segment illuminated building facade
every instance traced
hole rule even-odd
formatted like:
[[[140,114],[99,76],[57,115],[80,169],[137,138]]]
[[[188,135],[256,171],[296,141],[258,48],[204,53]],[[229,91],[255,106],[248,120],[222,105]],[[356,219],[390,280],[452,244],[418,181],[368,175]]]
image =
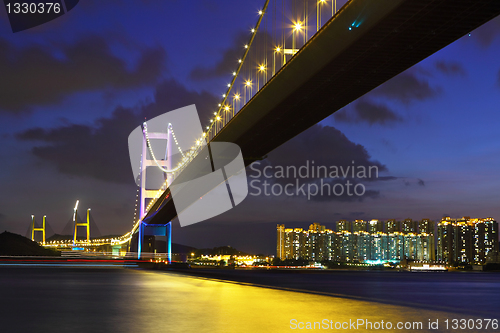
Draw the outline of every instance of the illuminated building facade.
[[[486,262],[486,258],[490,253],[498,252],[498,223],[492,218],[486,218],[482,219],[466,217],[459,219],[453,219],[449,217],[445,217],[439,223],[437,228],[438,240],[437,259],[443,261],[450,263],[469,263],[482,264]]]
[[[385,222],[385,229],[387,233],[401,232],[400,231],[400,221],[397,221],[393,219],[392,219]]]
[[[434,224],[431,220],[413,221],[408,219],[404,232],[400,229],[401,223],[392,219],[386,222],[375,220],[370,221],[356,220],[352,222],[344,220],[336,221],[336,232],[316,223],[311,224],[308,230],[300,228],[287,228],[282,224],[277,226],[277,257],[283,260],[288,259],[303,259],[318,262],[327,260],[343,262],[362,262],[368,260],[395,260],[410,259],[424,261],[433,261],[435,257],[434,236]],[[422,232],[417,230],[422,224]]]
[[[418,231],[418,221],[414,221],[411,219],[405,219],[405,220],[401,222],[401,232],[405,233],[403,234],[413,233],[417,233]]]

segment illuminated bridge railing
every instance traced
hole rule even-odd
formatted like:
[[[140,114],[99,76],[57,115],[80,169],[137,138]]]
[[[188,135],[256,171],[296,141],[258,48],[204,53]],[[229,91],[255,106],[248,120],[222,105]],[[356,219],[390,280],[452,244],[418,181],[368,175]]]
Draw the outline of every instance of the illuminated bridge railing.
[[[228,74],[228,82],[225,90],[221,95],[221,100],[214,108],[213,117],[205,128],[204,140],[211,141],[222,128],[226,126],[230,121],[274,76],[279,74],[280,70],[285,67],[287,62],[329,21],[349,0],[307,0],[303,1],[289,0],[267,0],[262,9],[257,13],[258,17],[256,25],[249,30],[248,44],[241,45],[241,57],[234,59],[234,71]]]

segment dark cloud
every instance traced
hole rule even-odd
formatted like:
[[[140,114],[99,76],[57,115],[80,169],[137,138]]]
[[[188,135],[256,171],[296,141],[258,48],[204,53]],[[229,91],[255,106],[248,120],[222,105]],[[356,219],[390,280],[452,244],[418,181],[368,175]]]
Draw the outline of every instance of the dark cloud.
[[[466,72],[462,65],[460,63],[454,62],[437,61],[435,65],[436,69],[443,73],[444,74],[452,76],[453,75],[465,76]]]
[[[435,97],[441,93],[441,87],[431,87],[428,82],[418,77],[421,76],[430,77],[430,72],[426,71],[420,67],[416,66],[410,70],[404,72],[398,75],[359,99],[355,102],[332,115],[335,121],[350,123],[366,123],[370,125],[393,125],[404,121],[404,118],[386,105],[381,103],[377,103],[370,99],[370,97],[383,98],[407,104],[416,101],[420,101]],[[442,62],[435,65],[448,74],[455,74],[466,73],[459,64]]]
[[[386,106],[382,104],[377,104],[365,98],[362,98],[355,102],[353,107],[348,107],[333,114],[333,116],[336,121],[351,123],[367,123],[370,125],[378,124],[383,125],[387,125],[403,121],[403,118]]]
[[[143,122],[145,118],[150,119],[165,112],[192,104],[196,104],[201,119],[209,117],[209,107],[216,103],[215,97],[207,92],[200,93],[188,90],[176,81],[171,80],[161,83],[157,88],[154,102],[141,107],[135,110],[118,107],[109,118],[100,118],[92,126],[73,124],[66,124],[60,127],[52,129],[32,128],[18,134],[17,139],[35,142],[32,153],[40,159],[55,165],[60,173],[82,177],[89,177],[116,183],[131,183],[132,181],[128,151],[128,137],[131,131]]]
[[[190,74],[191,79],[196,80],[204,80],[222,77],[226,77],[231,78],[232,73],[239,67],[238,59],[242,59],[246,50],[243,46],[249,43],[252,35],[250,31],[244,31],[238,33],[234,39],[233,46],[223,52],[222,58],[213,66],[203,67],[198,67],[192,70]],[[274,50],[275,45],[272,36],[266,31],[259,31],[253,40],[247,57],[241,69],[240,73],[249,73],[256,70],[260,62],[264,63],[264,59],[269,59],[268,68],[271,71],[271,60],[275,57]],[[260,58],[255,54],[259,54]]]
[[[425,186],[425,184],[424,180],[417,178],[417,185],[421,186]],[[411,181],[407,179],[403,179],[404,185],[407,186],[411,186],[412,184],[412,182]]]
[[[345,167],[354,165],[359,166],[377,166],[379,172],[387,171],[386,166],[375,160],[372,160],[370,155],[364,147],[351,141],[340,131],[334,127],[326,126],[322,126],[317,124],[290,140],[268,155],[267,161],[273,165],[294,166],[298,167],[302,165],[307,161],[314,162],[315,165],[335,166],[343,166]]]
[[[420,79],[410,71],[405,71],[385,83],[374,90],[373,90],[372,94],[385,97],[390,99],[394,99],[403,103],[408,104],[413,101],[420,101],[435,97],[441,93],[441,89],[438,87],[431,87],[427,82]]]
[[[490,46],[493,41],[500,33],[500,16],[499,16],[483,25],[475,30],[471,33],[471,37],[475,39],[481,46],[485,48]]]
[[[395,180],[399,178],[400,177],[390,176],[380,176],[376,178],[376,180],[385,181]]]
[[[127,69],[127,64],[111,52],[109,46],[103,38],[96,36],[91,36],[79,40],[73,44],[62,46],[57,50],[37,46],[20,49],[10,44],[4,40],[0,40],[0,88],[2,95],[0,102],[0,110],[15,112],[28,110],[30,106],[39,105],[50,105],[75,92],[95,90],[106,88],[129,88],[155,84],[165,66],[166,54],[162,48],[154,48],[146,49],[142,52],[133,70]]]
[[[300,175],[295,178],[292,171],[283,177],[273,177],[264,179],[271,183],[285,185],[299,181],[299,185],[306,184],[306,188],[311,184],[315,184],[319,188],[325,183],[324,195],[311,196],[311,201],[328,201],[332,200],[343,201],[361,201],[366,197],[377,198],[380,192],[365,188],[363,196],[351,195],[347,194],[347,181],[351,184],[351,191],[358,184],[362,184],[364,188],[364,183],[379,180],[378,174],[387,171],[387,167],[371,157],[363,146],[352,142],[341,131],[329,126],[316,125],[290,140],[269,154],[266,160],[253,165],[251,169],[256,169],[263,171],[265,167],[271,166],[271,175],[281,167],[285,169],[296,170],[300,169],[319,170],[323,173],[318,175],[317,170],[313,176],[312,171],[306,176]],[[336,184],[341,184],[344,188],[343,194],[338,186],[337,196],[333,194],[332,189]],[[258,176],[258,172],[249,169],[248,174],[251,180]],[[332,170],[340,171],[335,178],[330,178]],[[357,173],[361,168],[367,172],[364,176]],[[317,167],[326,167],[327,175],[324,170]],[[331,194],[327,196],[328,186]],[[359,186],[358,193],[363,192]],[[353,178],[352,173],[353,167],[355,171]],[[372,173],[368,172],[370,166]]]
[[[238,64],[238,59],[242,58],[244,51],[243,46],[249,42],[250,36],[250,32],[240,32],[236,37],[232,47],[224,51],[222,57],[214,66],[210,67],[197,67],[192,70],[190,74],[191,79],[199,81],[218,77],[225,76],[230,77],[232,72],[237,68]],[[255,45],[251,46],[254,47]]]

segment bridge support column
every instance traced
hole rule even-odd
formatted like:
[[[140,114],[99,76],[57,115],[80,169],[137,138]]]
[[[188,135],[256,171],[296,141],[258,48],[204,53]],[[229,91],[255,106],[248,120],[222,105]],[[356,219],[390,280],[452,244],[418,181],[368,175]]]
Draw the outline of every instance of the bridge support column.
[[[158,224],[148,224],[144,222],[141,222],[138,231],[138,259],[142,259],[142,252],[144,248],[144,236],[166,236],[166,248],[167,260],[169,264],[171,261],[171,222],[162,225]]]
[[[74,219],[75,225],[74,232],[74,236],[73,245],[75,245],[77,240],[77,235],[78,227],[86,227],[86,241],[89,242],[90,242],[90,207],[87,211],[87,222],[78,223],[77,218],[77,209],[75,209]]]
[[[36,228],[35,223],[35,217],[36,216],[32,215],[32,225],[31,240],[34,241],[35,241],[35,232],[37,231],[41,231],[42,233],[42,244],[45,244],[46,238],[45,226],[46,224],[46,216],[43,216],[42,228]]]

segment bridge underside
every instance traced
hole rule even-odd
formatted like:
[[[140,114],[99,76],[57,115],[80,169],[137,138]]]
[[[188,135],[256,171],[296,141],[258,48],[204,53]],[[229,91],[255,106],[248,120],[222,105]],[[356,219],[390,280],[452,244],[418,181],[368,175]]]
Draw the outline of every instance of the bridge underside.
[[[353,0],[345,6],[260,90],[213,140],[217,142],[232,142],[241,146],[246,166],[261,158],[287,141],[373,89],[500,14],[500,0]],[[168,188],[147,215],[148,223],[165,223],[177,216]]]

